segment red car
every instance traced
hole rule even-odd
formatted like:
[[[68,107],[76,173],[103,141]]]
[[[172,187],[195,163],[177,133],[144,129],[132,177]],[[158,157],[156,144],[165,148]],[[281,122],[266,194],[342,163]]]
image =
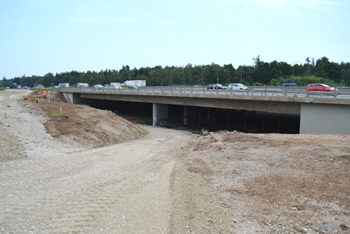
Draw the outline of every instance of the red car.
[[[306,88],[305,90],[308,91],[323,91],[336,92],[339,90],[333,87],[331,87],[325,84],[309,84]]]

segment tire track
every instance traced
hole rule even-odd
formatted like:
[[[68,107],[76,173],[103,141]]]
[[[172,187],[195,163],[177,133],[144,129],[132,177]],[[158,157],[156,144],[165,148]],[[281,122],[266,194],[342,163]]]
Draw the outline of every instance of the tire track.
[[[168,222],[171,210],[171,201],[169,193],[170,182],[170,176],[174,163],[168,156],[170,148],[179,146],[166,147],[180,137],[173,133],[164,138],[151,134],[143,139],[112,146],[48,158],[38,159],[30,159],[0,163],[0,179],[5,182],[0,185],[0,232],[27,233],[31,232],[42,233],[94,233],[98,232],[119,233],[128,233],[132,232],[145,233],[159,233],[168,231]],[[159,206],[159,210],[154,208]]]

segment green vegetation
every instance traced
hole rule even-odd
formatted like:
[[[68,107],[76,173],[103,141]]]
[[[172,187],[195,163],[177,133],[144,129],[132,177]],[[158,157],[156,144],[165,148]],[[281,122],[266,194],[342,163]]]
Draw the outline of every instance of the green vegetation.
[[[138,123],[137,124],[149,125],[153,125],[153,124],[152,120],[140,120],[136,122]]]
[[[64,113],[52,113],[52,116],[56,116],[54,117],[61,116],[66,116],[66,114]]]
[[[0,82],[0,87],[9,87],[13,82],[24,86],[32,87],[36,84],[41,84],[47,87],[51,87],[60,83],[68,83],[72,86],[76,85],[78,82],[87,83],[91,86],[95,84],[108,84],[112,82],[118,82],[122,83],[128,80],[146,80],[147,86],[178,86],[183,85],[187,86],[198,85],[206,85],[210,83],[220,83],[224,85],[231,83],[242,83],[249,86],[253,85],[262,86],[266,85],[278,86],[282,83],[297,83],[298,86],[305,86],[310,83],[319,82],[334,86],[350,86],[350,62],[345,62],[340,63],[331,62],[326,56],[316,60],[313,58],[306,58],[304,63],[299,63],[289,64],[285,62],[271,61],[273,62],[263,62],[259,56],[253,59],[255,65],[246,66],[246,65],[235,68],[232,64],[220,65],[213,63],[209,65],[196,65],[194,66],[190,63],[183,67],[169,66],[164,67],[160,66],[135,68],[132,69],[127,65],[118,70],[110,69],[102,70],[98,72],[94,71],[79,72],[75,71],[59,73],[48,73],[43,76],[33,76],[29,77],[25,76],[8,79],[4,77]]]

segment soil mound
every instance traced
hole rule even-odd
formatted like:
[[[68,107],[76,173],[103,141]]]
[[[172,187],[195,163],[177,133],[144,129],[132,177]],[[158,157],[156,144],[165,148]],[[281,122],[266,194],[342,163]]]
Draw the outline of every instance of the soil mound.
[[[147,133],[147,132],[138,126],[133,124],[127,120],[110,111],[97,109],[84,105],[76,105],[68,104],[60,93],[53,91],[50,92],[50,98],[44,99],[40,92],[41,91],[35,91],[28,97],[30,101],[38,102],[39,106],[45,113],[47,117],[47,121],[44,124],[47,132],[56,138],[64,137],[68,137],[85,146],[96,147],[100,147],[123,142],[127,140],[136,139]]]

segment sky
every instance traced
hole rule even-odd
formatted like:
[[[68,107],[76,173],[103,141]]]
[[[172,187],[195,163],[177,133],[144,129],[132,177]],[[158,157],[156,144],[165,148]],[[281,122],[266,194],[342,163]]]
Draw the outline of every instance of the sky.
[[[231,64],[236,68],[242,65],[253,65],[256,57],[260,56],[260,60],[266,62],[278,61],[293,64],[304,64],[307,57],[316,60],[325,56],[332,62],[350,62],[350,1],[345,0],[176,0],[14,0],[0,0],[0,79],[37,75],[42,76],[48,73],[68,72],[73,70],[81,72],[120,69],[125,65],[135,68],[161,66],[185,66],[189,64],[196,66],[215,63],[220,65]]]

